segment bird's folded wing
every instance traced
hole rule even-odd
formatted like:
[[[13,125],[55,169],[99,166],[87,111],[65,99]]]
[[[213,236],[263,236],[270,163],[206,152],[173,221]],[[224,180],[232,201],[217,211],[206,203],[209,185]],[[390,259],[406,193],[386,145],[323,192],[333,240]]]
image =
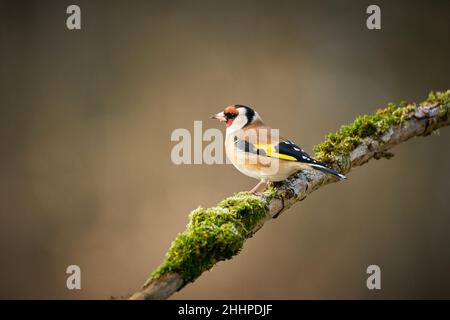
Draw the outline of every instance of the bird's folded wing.
[[[235,136],[234,142],[236,146],[237,151],[250,153],[258,155],[276,158],[291,161],[296,161],[310,163],[316,163],[316,161],[312,158],[298,146],[287,140],[279,141],[276,143],[253,143],[246,139],[240,139]]]

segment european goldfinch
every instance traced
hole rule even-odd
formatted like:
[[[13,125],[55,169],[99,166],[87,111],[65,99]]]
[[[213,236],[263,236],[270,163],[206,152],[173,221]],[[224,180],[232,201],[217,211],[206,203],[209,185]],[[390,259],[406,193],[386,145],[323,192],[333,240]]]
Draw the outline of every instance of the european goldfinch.
[[[235,167],[245,175],[261,180],[260,183],[250,192],[256,192],[262,184],[265,184],[270,181],[275,182],[284,180],[294,173],[301,170],[313,168],[338,177],[341,179],[346,179],[346,177],[309,156],[305,151],[289,140],[285,139],[278,135],[278,131],[271,128],[263,123],[261,118],[257,112],[248,106],[240,105],[232,105],[225,108],[223,112],[218,113],[211,117],[226,123],[226,130],[225,147],[227,156]]]

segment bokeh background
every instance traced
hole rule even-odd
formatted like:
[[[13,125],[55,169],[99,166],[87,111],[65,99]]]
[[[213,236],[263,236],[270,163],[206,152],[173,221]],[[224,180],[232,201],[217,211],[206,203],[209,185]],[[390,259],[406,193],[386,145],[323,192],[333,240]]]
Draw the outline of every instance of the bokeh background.
[[[160,262],[174,237],[186,227],[188,212],[200,205],[209,207],[234,192],[250,189],[257,182],[240,174],[230,165],[174,165],[170,158],[172,131],[177,128],[193,129],[193,120],[204,120],[203,129],[220,126],[208,117],[232,102],[254,106],[265,120],[309,151],[328,133],[389,102],[425,100],[428,91],[450,89],[450,1],[376,1],[382,11],[382,31],[370,31],[365,26],[369,1],[96,1],[0,1],[0,298],[25,298],[104,299],[132,294]],[[171,298],[178,299],[307,299],[450,298],[450,215],[448,203],[450,180],[450,129],[444,128],[439,135],[414,139],[394,149],[394,159],[373,161],[351,173],[348,181],[323,188],[263,228],[256,236],[247,242],[241,254],[230,261],[222,262]],[[65,268],[72,263],[82,267],[82,291],[67,291]],[[76,2],[82,9],[82,31],[66,30],[66,6]],[[373,263],[382,267],[382,290],[369,291],[366,287],[366,268]]]

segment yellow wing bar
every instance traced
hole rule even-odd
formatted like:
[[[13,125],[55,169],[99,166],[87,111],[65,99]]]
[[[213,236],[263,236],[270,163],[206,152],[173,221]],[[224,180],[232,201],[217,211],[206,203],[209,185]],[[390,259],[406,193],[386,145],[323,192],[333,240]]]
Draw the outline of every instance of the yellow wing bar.
[[[296,161],[298,160],[294,157],[289,155],[279,153],[275,151],[272,145],[268,144],[254,144],[255,148],[258,149],[264,150],[267,156],[270,157],[278,158],[280,159],[292,161]]]

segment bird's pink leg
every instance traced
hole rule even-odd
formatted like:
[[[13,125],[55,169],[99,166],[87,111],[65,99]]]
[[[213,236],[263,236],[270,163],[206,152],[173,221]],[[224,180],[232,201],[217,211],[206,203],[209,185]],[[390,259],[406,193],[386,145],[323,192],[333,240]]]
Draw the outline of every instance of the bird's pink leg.
[[[258,190],[259,190],[262,185],[266,185],[267,183],[265,181],[261,180],[251,191],[250,189],[250,193],[256,194]]]

